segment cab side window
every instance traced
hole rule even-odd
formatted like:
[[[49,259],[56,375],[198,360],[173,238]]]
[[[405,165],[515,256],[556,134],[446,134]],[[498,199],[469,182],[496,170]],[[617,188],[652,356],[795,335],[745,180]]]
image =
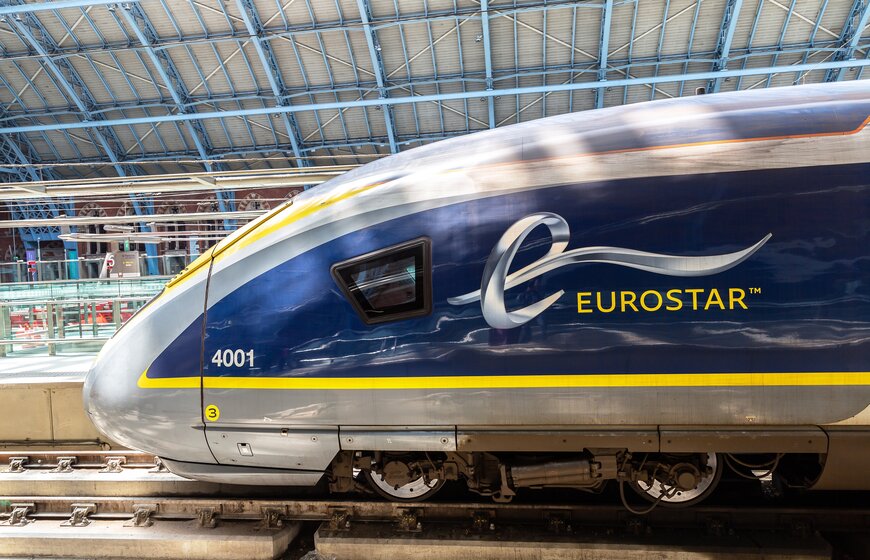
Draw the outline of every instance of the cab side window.
[[[431,272],[429,240],[421,238],[383,249],[336,264],[332,268],[333,277],[363,321],[368,325],[426,315],[431,311]]]

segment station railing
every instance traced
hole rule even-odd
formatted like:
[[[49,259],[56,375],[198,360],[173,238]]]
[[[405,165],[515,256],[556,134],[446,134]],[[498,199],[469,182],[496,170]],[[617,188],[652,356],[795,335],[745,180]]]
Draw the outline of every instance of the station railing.
[[[42,354],[55,355],[59,352],[96,352],[115,331],[163,288],[169,277],[138,278],[44,282],[30,282],[5,284],[0,287],[0,356]]]
[[[24,302],[0,302],[0,358],[12,354],[25,354],[46,353],[51,356],[56,355],[58,350],[80,352],[96,352],[135,312],[149,301],[151,297],[140,296],[106,299],[81,299],[47,300]]]
[[[35,300],[110,298],[152,296],[159,292],[171,276],[152,276],[151,277],[74,280],[7,283],[0,285],[0,302],[25,302]]]

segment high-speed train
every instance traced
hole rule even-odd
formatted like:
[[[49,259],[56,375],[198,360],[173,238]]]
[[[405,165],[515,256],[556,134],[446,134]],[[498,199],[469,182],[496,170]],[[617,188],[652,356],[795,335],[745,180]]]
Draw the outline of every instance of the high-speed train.
[[[328,485],[333,492],[352,491],[367,481],[380,495],[397,500],[424,500],[450,480],[463,480],[473,492],[507,502],[522,488],[563,487],[598,490],[610,479],[630,486],[655,503],[691,504],[711,493],[727,465],[750,477],[772,472],[787,485],[827,489],[870,489],[870,91],[870,80],[681,98],[551,117],[438,142],[372,162],[309,191],[228,236],[178,275],[104,346],[86,380],[84,394],[87,411],[97,427],[114,442],[155,454],[177,475],[214,482],[273,485]]]

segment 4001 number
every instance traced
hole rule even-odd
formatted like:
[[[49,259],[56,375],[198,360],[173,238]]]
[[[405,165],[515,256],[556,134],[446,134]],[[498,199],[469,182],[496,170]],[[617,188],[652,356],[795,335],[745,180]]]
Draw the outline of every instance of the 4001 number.
[[[238,368],[247,366],[254,367],[254,353],[253,349],[246,351],[242,349],[218,349],[211,358],[211,362],[218,367],[236,367]]]

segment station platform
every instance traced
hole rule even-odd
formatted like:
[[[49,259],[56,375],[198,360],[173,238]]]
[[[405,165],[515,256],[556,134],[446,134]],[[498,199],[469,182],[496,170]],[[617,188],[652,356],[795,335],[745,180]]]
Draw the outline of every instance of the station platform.
[[[0,358],[0,390],[3,396],[4,414],[0,416],[0,450],[6,451],[23,450],[54,450],[67,448],[86,449],[110,449],[114,446],[100,435],[89,420],[83,408],[81,392],[86,374],[96,355],[91,353],[55,356],[33,355]]]
[[[4,384],[27,383],[33,383],[38,379],[73,381],[82,381],[96,356],[96,353],[76,353],[72,354],[51,356],[43,355],[32,355],[10,356],[0,359],[0,383]]]
[[[41,521],[5,528],[0,536],[2,547],[0,558],[30,558],[34,557],[69,558],[69,551],[88,550],[87,557],[104,559],[135,558],[149,558],[155,560],[175,560],[183,558],[187,560],[271,560],[281,556],[299,532],[300,525],[296,523],[273,529],[261,527],[255,523],[240,521],[226,522],[209,529],[196,529],[189,523],[158,521],[141,526],[119,520],[97,520],[71,528],[67,526],[60,529],[58,521]],[[79,553],[71,558],[85,558],[84,554]]]
[[[382,524],[355,524],[346,531],[335,531],[322,524],[315,537],[316,550],[322,557],[346,560],[391,560],[396,557],[411,560],[463,560],[471,557],[480,560],[498,560],[506,558],[517,560],[640,560],[652,558],[664,560],[829,560],[833,557],[830,544],[817,535],[799,538],[761,532],[749,532],[738,535],[715,536],[672,530],[634,536],[615,531],[588,528],[575,534],[558,534],[528,525],[480,534],[464,528],[438,526],[404,534],[389,529]]]

